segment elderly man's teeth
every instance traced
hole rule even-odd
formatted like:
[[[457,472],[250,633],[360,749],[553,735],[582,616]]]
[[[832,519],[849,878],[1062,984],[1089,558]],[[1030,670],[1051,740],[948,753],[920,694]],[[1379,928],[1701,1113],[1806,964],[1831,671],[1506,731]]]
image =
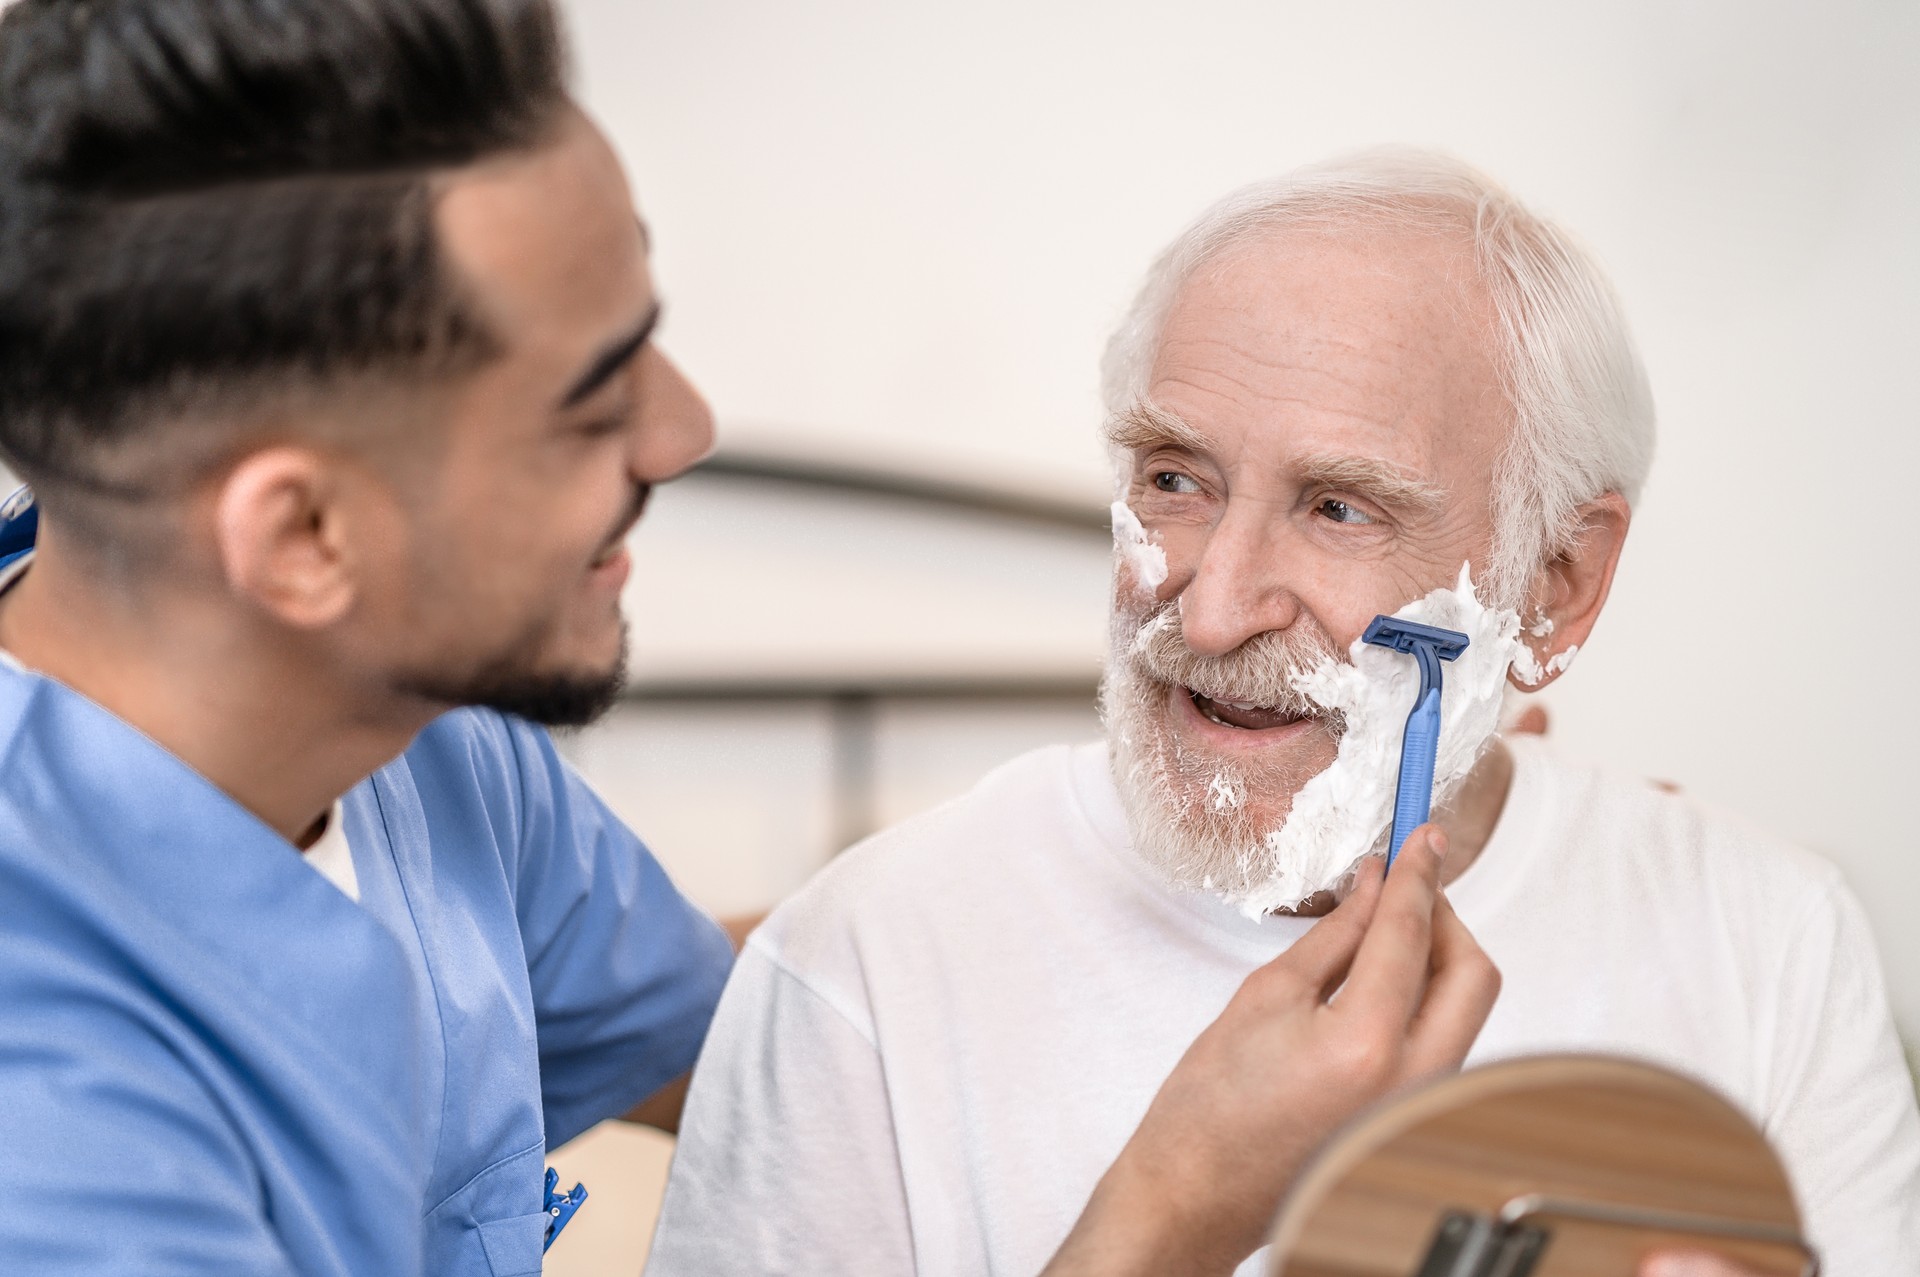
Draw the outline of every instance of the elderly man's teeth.
[[[1250,701],[1235,700],[1209,694],[1193,689],[1188,689],[1189,695],[1197,701],[1204,701],[1212,705],[1243,711],[1273,708],[1268,706],[1262,706]]]
[[[1196,709],[1208,720],[1220,725],[1241,730],[1257,730],[1288,725],[1299,721],[1305,716],[1296,711],[1261,705],[1255,702],[1215,698],[1189,688],[1188,694]]]
[[[1219,725],[1245,731],[1259,731],[1293,725],[1313,715],[1296,708],[1281,708],[1248,701],[1214,698],[1193,689],[1187,689],[1187,694],[1195,708],[1205,718]]]

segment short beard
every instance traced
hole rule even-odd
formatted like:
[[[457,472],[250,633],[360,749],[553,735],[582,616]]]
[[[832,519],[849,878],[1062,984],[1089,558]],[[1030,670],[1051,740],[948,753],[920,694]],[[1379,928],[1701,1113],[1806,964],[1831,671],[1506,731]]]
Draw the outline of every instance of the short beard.
[[[477,706],[524,718],[552,728],[581,727],[600,719],[618,700],[627,682],[627,624],[622,621],[619,655],[611,667],[603,672],[542,672],[534,666],[542,635],[518,642],[509,649],[464,676],[418,672],[403,676],[396,685],[404,692],[452,707]]]
[[[1265,836],[1283,823],[1291,798],[1312,776],[1293,761],[1245,771],[1211,753],[1190,751],[1169,726],[1170,698],[1179,687],[1197,688],[1210,695],[1314,715],[1325,713],[1294,688],[1299,675],[1339,656],[1326,635],[1305,629],[1263,633],[1222,658],[1198,656],[1184,643],[1176,601],[1168,601],[1143,613],[1116,608],[1100,699],[1112,767],[1136,852],[1176,888],[1242,896],[1272,878],[1273,864]],[[1335,717],[1322,724],[1337,742],[1344,725]]]

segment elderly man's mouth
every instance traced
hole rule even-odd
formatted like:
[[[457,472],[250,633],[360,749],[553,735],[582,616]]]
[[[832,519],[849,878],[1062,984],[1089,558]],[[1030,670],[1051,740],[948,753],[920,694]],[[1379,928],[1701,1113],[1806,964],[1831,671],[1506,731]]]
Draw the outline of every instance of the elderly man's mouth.
[[[1186,703],[1195,718],[1215,729],[1247,735],[1283,732],[1287,729],[1310,726],[1318,721],[1317,716],[1291,707],[1264,706],[1242,701],[1210,696],[1191,688],[1177,688],[1175,692],[1176,700]]]

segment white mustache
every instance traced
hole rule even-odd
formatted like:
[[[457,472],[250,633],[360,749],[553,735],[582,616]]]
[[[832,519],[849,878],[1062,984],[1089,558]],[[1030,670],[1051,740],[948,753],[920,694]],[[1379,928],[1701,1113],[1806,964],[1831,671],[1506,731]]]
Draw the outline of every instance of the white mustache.
[[[1193,652],[1184,639],[1176,601],[1158,604],[1144,617],[1124,650],[1137,675],[1154,682],[1186,688],[1217,702],[1249,709],[1273,709],[1300,717],[1323,715],[1327,709],[1301,692],[1296,685],[1304,673],[1341,658],[1340,650],[1318,630],[1294,629],[1261,633],[1224,656],[1204,656]]]

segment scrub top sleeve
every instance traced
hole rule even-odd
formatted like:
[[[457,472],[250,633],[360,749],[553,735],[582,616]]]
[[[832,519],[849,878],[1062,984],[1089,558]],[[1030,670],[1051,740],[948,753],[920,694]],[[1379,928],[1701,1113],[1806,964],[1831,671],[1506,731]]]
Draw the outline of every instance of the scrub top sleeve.
[[[606,1118],[620,1115],[693,1067],[733,960],[732,944],[714,921],[680,894],[650,852],[557,755],[545,731],[514,719],[509,725],[524,793],[516,881],[516,907],[528,958],[540,1059],[542,1095],[548,1146],[557,1146]]]
[[[11,1024],[0,1036],[0,1256],[8,1273],[139,1273],[146,1277],[199,1277],[207,1273],[292,1274],[297,1270],[269,1223],[265,1189],[250,1172],[251,1154],[201,1083],[137,1022],[43,1016],[33,999],[23,1004],[6,989]]]

